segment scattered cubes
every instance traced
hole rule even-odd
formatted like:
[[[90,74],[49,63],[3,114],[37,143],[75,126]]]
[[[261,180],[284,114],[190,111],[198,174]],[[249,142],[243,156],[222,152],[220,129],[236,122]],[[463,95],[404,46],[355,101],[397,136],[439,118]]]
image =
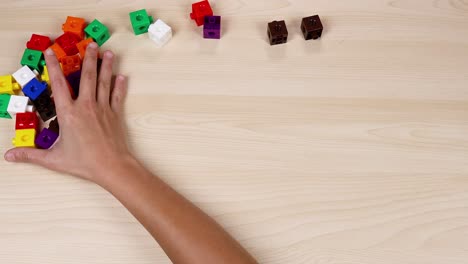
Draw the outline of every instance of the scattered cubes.
[[[165,23],[161,20],[159,18],[156,22],[150,25],[148,30],[149,38],[155,43],[157,47],[161,47],[165,45],[172,37],[172,29]]]
[[[87,36],[93,38],[96,43],[100,46],[102,46],[110,37],[109,29],[106,26],[96,19],[90,23],[85,29],[85,34],[86,32]]]
[[[135,35],[139,35],[145,33],[149,32],[148,31],[149,26],[153,23],[153,17],[148,15],[147,11],[144,9],[140,10],[139,10],[129,13],[130,19],[134,33]]]

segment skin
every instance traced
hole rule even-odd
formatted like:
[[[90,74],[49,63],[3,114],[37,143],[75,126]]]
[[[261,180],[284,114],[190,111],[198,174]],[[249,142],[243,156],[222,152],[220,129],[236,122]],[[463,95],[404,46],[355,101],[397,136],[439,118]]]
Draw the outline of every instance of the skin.
[[[14,148],[5,153],[5,159],[10,162],[27,163],[34,164],[55,171],[76,176],[96,183],[114,195],[138,220],[159,243],[174,264],[217,264],[224,263],[249,264],[258,263],[238,243],[211,218],[144,167],[130,152],[127,142],[124,115],[124,104],[127,92],[127,78],[119,74],[112,83],[114,54],[109,51],[104,52],[99,77],[97,71],[98,45],[92,42],[87,48],[83,64],[79,98],[75,100],[71,99],[67,84],[54,53],[49,49],[44,53],[49,72],[60,128],[60,139],[51,150],[42,150],[30,148]]]

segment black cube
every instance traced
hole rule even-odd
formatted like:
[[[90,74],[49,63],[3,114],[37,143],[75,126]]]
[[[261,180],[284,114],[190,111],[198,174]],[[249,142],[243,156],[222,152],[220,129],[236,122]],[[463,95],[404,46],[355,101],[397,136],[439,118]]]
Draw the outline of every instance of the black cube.
[[[303,18],[301,26],[301,29],[304,35],[304,38],[307,40],[313,39],[317,39],[321,37],[323,30],[323,26],[321,22],[320,18],[317,14],[313,16]]]
[[[287,42],[288,34],[287,28],[284,20],[280,21],[275,21],[268,23],[268,31],[267,31],[270,43],[270,45],[274,45],[286,43]]]

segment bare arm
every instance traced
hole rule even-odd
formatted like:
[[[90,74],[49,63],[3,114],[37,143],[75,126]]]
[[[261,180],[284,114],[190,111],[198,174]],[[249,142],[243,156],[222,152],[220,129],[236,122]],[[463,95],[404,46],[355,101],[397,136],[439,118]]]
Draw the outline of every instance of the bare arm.
[[[6,161],[31,163],[53,170],[77,176],[94,182],[113,194],[144,226],[162,247],[173,263],[208,264],[233,263],[246,264],[257,263],[236,241],[211,218],[165,183],[142,166],[130,152],[127,143],[123,114],[125,97],[127,90],[127,82],[124,76],[118,75],[113,85],[111,81],[114,56],[110,51],[105,51],[99,77],[97,73],[97,46],[94,42],[88,46],[83,66],[79,97],[75,102],[71,99],[64,76],[53,53],[46,51],[45,56],[50,75],[60,128],[60,139],[52,150],[43,150],[24,148],[16,148],[8,151],[5,155]]]

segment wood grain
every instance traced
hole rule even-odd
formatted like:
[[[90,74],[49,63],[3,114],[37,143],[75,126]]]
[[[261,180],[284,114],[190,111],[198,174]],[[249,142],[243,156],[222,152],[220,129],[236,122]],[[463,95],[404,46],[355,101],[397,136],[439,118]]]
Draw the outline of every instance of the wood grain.
[[[215,13],[223,16],[223,36],[220,41],[204,40],[188,16],[191,1],[90,1],[5,1],[0,2],[0,69],[4,74],[16,71],[26,41],[33,32],[57,36],[66,15],[82,16],[90,20],[96,17],[112,29],[112,38],[103,48],[114,50],[119,57],[118,70],[131,78],[127,117],[131,141],[135,151],[151,169],[204,209],[224,226],[263,263],[326,264],[439,264],[466,263],[468,255],[468,2],[464,0],[321,1],[317,0],[228,0],[216,2]],[[93,184],[26,165],[12,165],[0,160],[0,263],[16,264],[35,263],[61,264],[66,263],[169,263],[167,257],[139,224],[114,198]],[[127,13],[143,7],[173,27],[175,36],[166,47],[157,50],[146,36],[133,37]],[[299,29],[300,18],[319,13],[326,28],[322,40],[304,42]],[[291,35],[288,44],[270,48],[266,35],[266,22],[285,18]],[[14,121],[0,120],[0,147],[3,152],[10,147]]]

